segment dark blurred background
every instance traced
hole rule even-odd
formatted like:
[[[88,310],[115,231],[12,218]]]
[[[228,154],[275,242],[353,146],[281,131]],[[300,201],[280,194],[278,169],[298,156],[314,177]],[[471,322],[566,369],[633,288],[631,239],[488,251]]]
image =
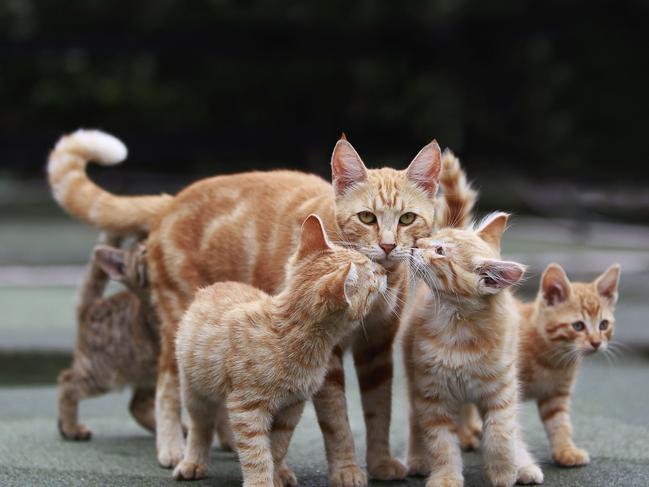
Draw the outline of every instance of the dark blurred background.
[[[130,159],[120,168],[90,170],[101,183],[119,192],[173,191],[198,177],[255,168],[293,167],[329,176],[328,160],[333,145],[343,129],[369,166],[405,167],[421,146],[433,138],[457,152],[481,191],[484,210],[496,207],[549,216],[607,218],[643,221],[649,214],[649,142],[646,132],[649,122],[649,1],[558,1],[542,2],[424,1],[402,2],[166,0],[102,1],[3,0],[0,4],[0,147],[2,155],[0,178],[7,205],[17,199],[33,205],[50,204],[42,181],[46,154],[60,135],[80,127],[99,127],[122,138],[130,148]]]

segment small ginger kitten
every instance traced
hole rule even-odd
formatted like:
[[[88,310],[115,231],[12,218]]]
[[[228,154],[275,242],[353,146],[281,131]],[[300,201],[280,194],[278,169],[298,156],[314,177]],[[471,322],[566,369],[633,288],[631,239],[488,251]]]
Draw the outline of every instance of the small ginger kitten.
[[[119,245],[120,238],[101,234],[94,250],[81,292],[81,299],[77,310],[78,330],[72,366],[59,374],[59,405],[58,422],[61,435],[69,440],[89,440],[92,432],[78,421],[78,405],[80,400],[109,392],[128,385],[134,386],[134,392],[130,405],[130,412],[139,424],[150,431],[155,431],[154,403],[159,347],[158,321],[149,299],[149,289],[146,266],[146,246],[137,242],[125,251],[109,245]],[[124,284],[128,289],[103,298],[109,277]]]
[[[176,340],[176,346],[183,399],[189,413],[190,425],[184,458],[174,471],[176,479],[198,479],[206,476],[208,459],[218,409],[225,407],[228,412],[246,487],[296,485],[297,481],[284,462],[290,439],[302,413],[304,404],[322,385],[333,348],[356,327],[379,294],[385,292],[387,283],[384,269],[358,252],[329,243],[321,221],[316,215],[310,215],[304,222],[297,249],[287,265],[287,284],[280,293],[273,296],[243,283],[221,282],[200,290],[181,321]]]
[[[412,251],[411,267],[415,276],[423,278],[426,286],[420,286],[410,314],[404,317],[403,350],[408,382],[410,403],[410,433],[408,459],[409,473],[415,475],[430,474],[426,487],[454,487],[463,485],[462,460],[456,430],[459,412],[464,402],[474,402],[486,419],[485,423],[483,455],[487,477],[494,486],[503,487],[521,483],[543,483],[543,474],[529,453],[522,439],[517,417],[519,390],[517,376],[518,311],[509,287],[518,282],[525,272],[521,264],[500,260],[500,243],[508,218],[508,214],[496,213],[487,218],[477,229],[442,229],[431,238],[418,240],[418,248]]]
[[[576,447],[572,438],[572,429],[569,412],[571,396],[577,372],[583,357],[606,349],[614,333],[615,323],[614,311],[618,296],[620,269],[618,264],[611,266],[591,283],[570,282],[563,269],[557,264],[550,264],[543,273],[537,298],[531,303],[518,302],[522,318],[519,360],[520,377],[525,399],[535,400],[549,440],[554,461],[564,467],[580,466],[589,463],[589,454],[584,450]],[[464,415],[462,431],[468,446],[475,447],[479,442],[481,428],[478,412],[473,409]]]

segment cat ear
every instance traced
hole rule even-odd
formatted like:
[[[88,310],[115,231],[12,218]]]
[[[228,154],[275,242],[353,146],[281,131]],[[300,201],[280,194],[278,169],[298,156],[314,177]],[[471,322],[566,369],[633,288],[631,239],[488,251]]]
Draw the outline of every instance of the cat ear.
[[[323,251],[331,248],[322,222],[319,216],[312,214],[307,217],[302,226],[299,245],[298,248],[298,258],[302,258],[313,253]]]
[[[351,305],[351,297],[353,293],[353,290],[357,285],[359,278],[358,271],[356,266],[353,262],[349,264],[349,269],[346,276],[343,287],[344,296],[345,300],[350,307]]]
[[[553,306],[568,300],[571,292],[571,287],[570,282],[562,267],[552,262],[545,270],[541,279],[541,293],[545,303],[549,306]]]
[[[517,283],[523,277],[525,270],[525,266],[516,262],[492,260],[485,260],[480,265],[478,271],[481,287],[489,294],[494,294]]]
[[[610,267],[594,281],[598,293],[609,301],[612,305],[616,303],[618,298],[618,290],[619,280],[621,272],[621,268],[619,264],[615,264]]]
[[[431,196],[436,195],[441,167],[441,150],[435,139],[433,141],[421,149],[407,168],[406,173],[408,180],[424,190]]]
[[[94,247],[94,258],[99,266],[112,280],[121,281],[125,278],[126,270],[126,256],[123,250],[113,247],[102,245]]]
[[[494,212],[483,219],[478,229],[478,235],[486,242],[500,252],[500,245],[503,233],[506,229],[507,223],[509,218],[509,214],[502,212]]]
[[[332,172],[332,181],[336,195],[341,195],[351,187],[365,181],[367,177],[367,169],[356,151],[343,133],[340,140],[335,145],[331,160]]]

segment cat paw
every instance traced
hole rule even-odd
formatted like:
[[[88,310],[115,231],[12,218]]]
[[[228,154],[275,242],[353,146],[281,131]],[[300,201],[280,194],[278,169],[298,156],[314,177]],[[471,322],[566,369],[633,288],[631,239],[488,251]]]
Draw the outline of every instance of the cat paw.
[[[486,475],[493,487],[510,487],[516,484],[517,477],[517,469],[513,467],[509,468],[490,468],[487,464],[486,471]]]
[[[561,466],[566,467],[573,467],[587,465],[590,461],[589,455],[586,450],[574,447],[570,447],[554,451],[553,456],[554,461]]]
[[[407,476],[408,470],[405,465],[395,458],[390,457],[386,457],[368,464],[368,471],[370,478],[378,480],[399,480],[403,479]]]
[[[463,451],[471,451],[478,450],[480,445],[481,437],[481,433],[472,429],[462,429],[458,431],[458,437],[460,446]]]
[[[207,464],[199,464],[188,461],[182,460],[173,471],[173,477],[177,480],[196,480],[205,478],[207,474]]]
[[[424,457],[413,457],[415,456],[407,458],[407,467],[408,469],[407,474],[410,476],[426,476],[430,474],[431,470],[429,464]]]
[[[366,487],[368,483],[366,474],[355,464],[350,464],[345,466],[337,468],[333,468],[330,477],[330,487]]]
[[[433,475],[426,481],[425,487],[463,487],[464,483],[463,478],[452,475]]]
[[[280,487],[296,487],[298,482],[295,474],[287,465],[283,463],[276,469],[276,476],[280,483],[279,484]]]
[[[60,420],[58,423],[58,428],[61,435],[64,439],[74,441],[87,441],[91,439],[92,435],[91,430],[84,426],[80,424],[72,425],[73,426],[64,425]]]
[[[517,484],[531,485],[532,484],[542,484],[544,480],[544,476],[542,471],[539,466],[533,464],[529,464],[518,469],[517,478]]]
[[[164,468],[172,468],[179,464],[183,460],[184,452],[184,448],[181,444],[180,446],[167,446],[159,448],[157,456],[159,464]]]

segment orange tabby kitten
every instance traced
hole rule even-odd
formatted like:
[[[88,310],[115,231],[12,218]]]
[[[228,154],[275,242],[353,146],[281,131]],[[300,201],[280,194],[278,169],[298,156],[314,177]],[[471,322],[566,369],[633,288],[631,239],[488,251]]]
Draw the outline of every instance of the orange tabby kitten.
[[[176,340],[176,348],[184,402],[191,418],[185,456],[173,473],[177,479],[198,479],[204,477],[215,425],[215,412],[220,408],[227,408],[246,487],[298,485],[294,475],[283,463],[291,437],[301,415],[305,401],[315,393],[323,383],[329,359],[335,346],[356,327],[379,294],[385,292],[387,283],[384,269],[358,252],[329,243],[320,219],[312,214],[304,223],[296,252],[287,264],[287,284],[279,294],[271,296],[246,284],[231,282],[216,283],[199,291],[180,323]]]
[[[294,250],[302,223],[311,212],[321,216],[330,239],[361,252],[388,269],[388,299],[377,300],[365,321],[365,332],[357,331],[345,342],[353,354],[360,385],[366,425],[367,463],[370,476],[382,479],[404,478],[407,469],[390,454],[389,431],[391,413],[392,347],[407,286],[407,267],[401,264],[418,238],[429,236],[433,229],[441,152],[434,141],[420,151],[405,171],[387,168],[368,170],[350,143],[343,138],[336,144],[332,157],[332,185],[316,176],[292,171],[255,172],[209,178],[193,184],[174,197],[118,197],[105,192],[88,180],[83,168],[89,157],[103,164],[116,162],[125,156],[125,147],[115,139],[100,132],[78,132],[62,139],[51,155],[48,168],[53,192],[64,209],[86,222],[117,232],[149,231],[148,258],[154,299],[161,319],[162,342],[156,403],[158,461],[164,466],[176,465],[182,458],[184,442],[180,422],[180,399],[174,340],[178,323],[198,289],[219,281],[236,281],[250,284],[273,295],[280,291],[285,280],[285,265]],[[324,437],[331,482],[335,486],[354,487],[366,485],[365,474],[359,467],[355,457],[353,437],[347,420],[342,354],[333,354],[325,382],[313,400]]]
[[[535,400],[551,446],[553,459],[561,466],[579,466],[589,463],[589,454],[584,450],[576,447],[573,442],[569,410],[572,391],[581,359],[598,351],[605,351],[614,333],[615,323],[614,311],[618,296],[620,265],[613,265],[591,283],[570,282],[562,268],[557,264],[550,264],[544,272],[536,301],[529,303],[518,303],[522,315],[519,360],[520,377],[523,388],[525,399]],[[473,410],[465,420],[474,425],[472,434],[464,431],[472,446],[479,442],[479,415]]]
[[[513,297],[508,288],[520,280],[524,272],[523,265],[500,260],[500,243],[508,218],[507,214],[497,213],[487,218],[477,230],[442,229],[432,238],[418,240],[418,249],[412,249],[411,267],[416,277],[422,277],[427,286],[420,287],[410,315],[404,318],[403,350],[408,381],[411,413],[408,463],[410,474],[430,474],[426,486],[463,486],[462,461],[455,426],[461,405],[467,401],[475,402],[486,419],[483,452],[487,477],[494,486],[510,486],[516,483],[542,483],[543,474],[530,455],[522,439],[517,419],[518,392],[516,353],[518,338],[518,313]]]
[[[131,414],[140,425],[151,431],[155,429],[154,402],[159,346],[158,321],[151,303],[146,267],[146,247],[136,242],[127,251],[104,244],[118,245],[121,238],[101,235],[95,248],[81,292],[81,300],[77,310],[78,330],[73,365],[59,374],[59,430],[66,439],[89,440],[92,432],[78,421],[78,403],[85,398],[95,396],[129,385],[134,386],[134,393],[130,405]],[[113,294],[107,297],[103,296],[109,277],[124,284],[128,289]]]

